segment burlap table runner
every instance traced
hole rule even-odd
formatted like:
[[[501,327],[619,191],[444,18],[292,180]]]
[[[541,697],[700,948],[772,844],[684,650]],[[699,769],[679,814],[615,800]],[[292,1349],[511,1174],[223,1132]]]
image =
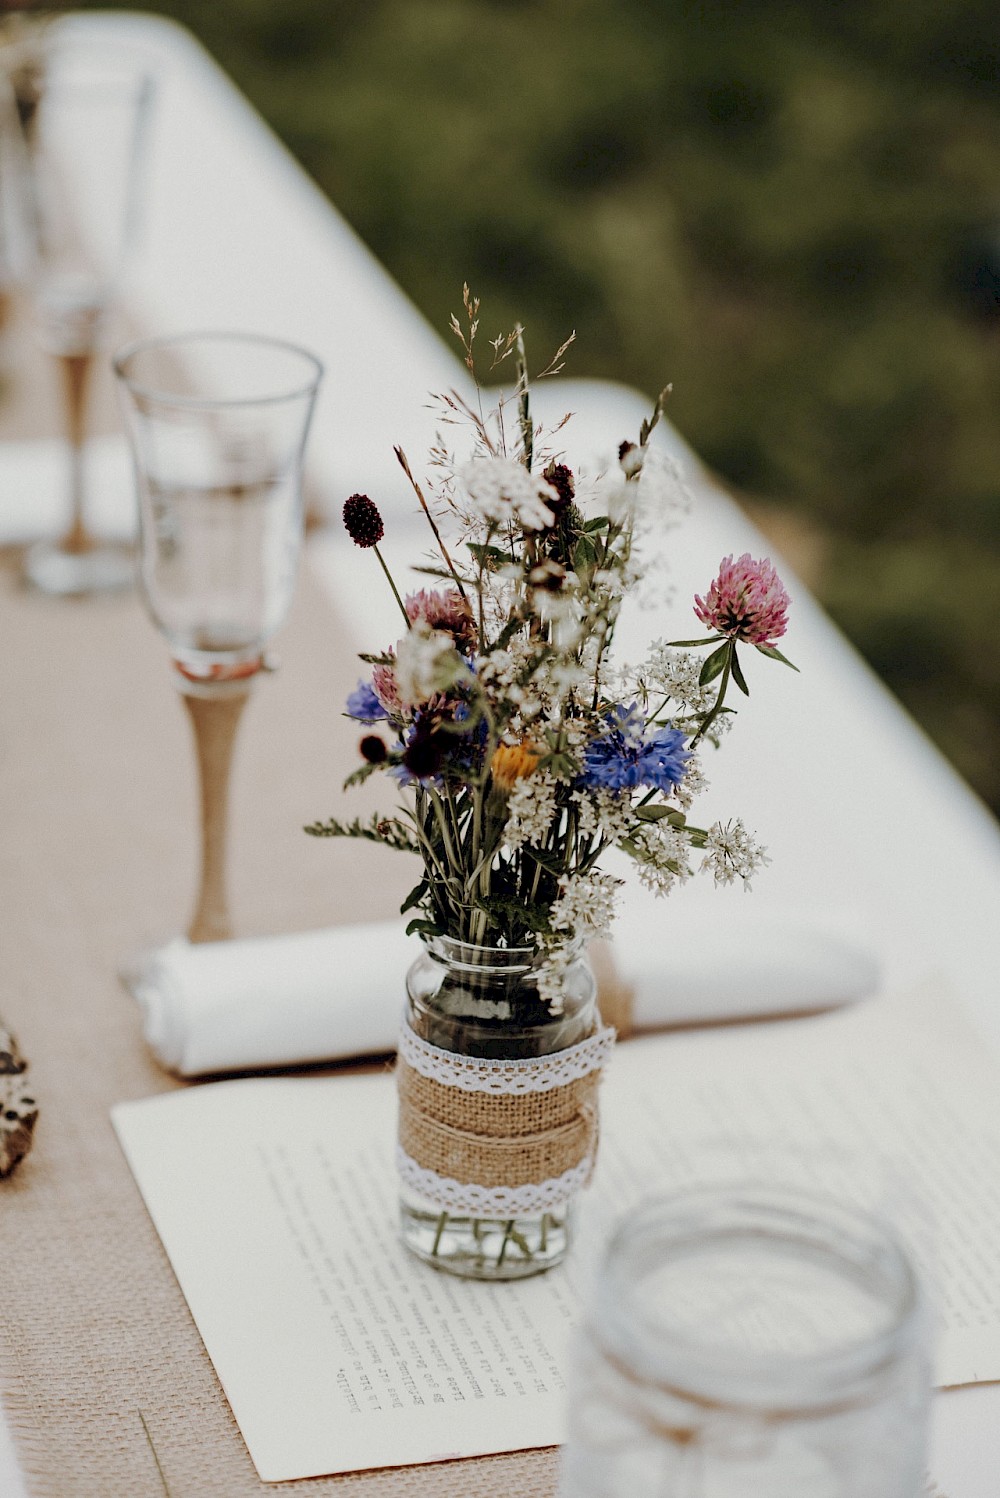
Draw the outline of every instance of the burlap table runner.
[[[71,1498],[241,1498],[262,1488],[108,1122],[112,1103],[178,1086],[146,1054],[135,1009],[114,977],[124,955],[183,929],[194,890],[196,837],[193,759],[185,716],[169,684],[164,647],[132,598],[74,603],[36,598],[20,591],[10,565],[0,571],[0,888],[3,910],[1,1011],[22,1044],[42,1111],[33,1152],[0,1188],[3,1392],[32,1494]],[[310,840],[301,825],[335,810],[342,775],[353,758],[354,728],[339,715],[358,669],[330,610],[306,571],[289,624],[278,643],[284,669],[257,686],[241,727],[233,789],[232,898],[240,934],[284,931],[391,914],[413,879],[409,863],[373,847]],[[311,1492],[348,1488],[372,1495],[537,1498],[554,1493],[557,1456],[551,1451],[283,1484],[280,1491]],[[353,801],[360,814],[378,798],[364,786]]]

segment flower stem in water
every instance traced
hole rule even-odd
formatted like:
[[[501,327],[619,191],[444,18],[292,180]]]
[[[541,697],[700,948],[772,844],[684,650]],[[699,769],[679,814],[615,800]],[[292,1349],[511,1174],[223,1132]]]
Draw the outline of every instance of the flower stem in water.
[[[505,1230],[497,1260],[497,1268],[503,1263],[506,1253],[507,1246],[511,1239],[514,1229],[514,1220],[512,1219],[505,1224]]]

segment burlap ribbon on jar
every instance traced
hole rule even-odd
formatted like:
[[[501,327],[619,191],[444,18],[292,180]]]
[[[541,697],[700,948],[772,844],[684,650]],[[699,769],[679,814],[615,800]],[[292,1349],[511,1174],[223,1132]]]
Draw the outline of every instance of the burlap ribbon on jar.
[[[499,1060],[453,1055],[418,1038],[404,1021],[397,1059],[399,1107],[399,1167],[402,1180],[441,1209],[509,1216],[551,1210],[562,1205],[587,1183],[593,1170],[598,1138],[598,1090],[600,1075],[615,1039],[615,1030],[602,1026],[579,1044],[545,1057]]]

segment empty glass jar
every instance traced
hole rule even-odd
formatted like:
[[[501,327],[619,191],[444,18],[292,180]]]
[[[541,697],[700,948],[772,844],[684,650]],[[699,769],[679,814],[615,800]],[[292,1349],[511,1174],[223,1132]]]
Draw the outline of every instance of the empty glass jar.
[[[892,1232],[874,1217],[822,1198],[763,1187],[698,1190],[650,1201],[627,1218],[610,1244],[578,1345],[560,1490],[562,1498],[916,1498],[923,1490],[925,1436],[931,1377],[927,1310],[914,1269]]]

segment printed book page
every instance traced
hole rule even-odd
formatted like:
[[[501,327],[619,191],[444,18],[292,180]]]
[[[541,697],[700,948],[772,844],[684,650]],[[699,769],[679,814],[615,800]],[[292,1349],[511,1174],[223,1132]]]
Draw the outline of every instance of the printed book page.
[[[928,989],[809,1019],[652,1037],[618,1047],[603,1085],[601,1155],[569,1263],[538,1278],[494,1286],[444,1276],[412,1259],[397,1243],[393,1080],[387,1075],[252,1079],[204,1085],[115,1108],[116,1131],[262,1480],[275,1481],[559,1444],[562,1437],[572,1335],[603,1241],[629,1205],[655,1189],[750,1176],[826,1188],[898,1215],[933,1279],[939,1305],[938,1384],[946,1386],[1000,1380],[1000,1093],[997,1065],[945,993]],[[980,1498],[972,1488],[953,1489],[936,1460],[937,1492],[952,1498]],[[943,1455],[954,1431],[967,1444],[967,1422],[954,1416],[944,1421]]]

